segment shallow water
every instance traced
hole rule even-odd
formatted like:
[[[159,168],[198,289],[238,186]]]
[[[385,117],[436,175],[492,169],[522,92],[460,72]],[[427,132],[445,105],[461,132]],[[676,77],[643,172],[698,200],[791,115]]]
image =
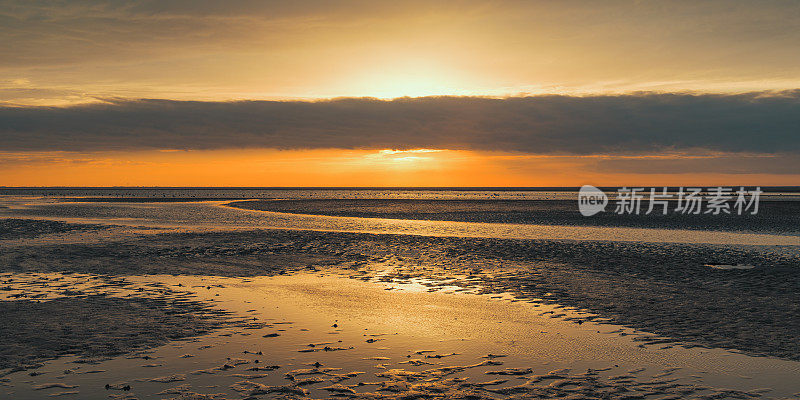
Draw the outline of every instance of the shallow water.
[[[8,217],[52,219],[80,223],[98,223],[178,229],[224,230],[241,229],[287,229],[416,235],[447,237],[470,237],[512,239],[537,239],[615,241],[662,243],[698,243],[735,245],[800,246],[800,236],[788,235],[673,229],[515,224],[387,219],[290,214],[273,212],[246,210],[225,206],[226,201],[213,201],[169,203],[66,203],[40,198],[6,198],[0,199],[6,208],[0,208],[0,216]]]
[[[264,199],[423,199],[440,200],[517,199],[539,200],[546,199],[577,199],[577,191],[573,189],[545,188],[541,189],[521,190],[499,188],[477,189],[465,188],[460,189],[446,188],[441,189],[385,188],[342,189],[328,188],[288,188],[284,189],[266,188],[27,188],[0,188],[0,195],[9,196],[50,197],[95,197],[152,199],[177,198]],[[800,197],[800,193],[776,193],[786,199]]]
[[[510,380],[501,387],[524,382],[514,377],[489,375],[484,372],[506,368],[532,368],[534,375],[567,367],[578,373],[590,368],[603,369],[601,377],[628,375],[644,381],[656,377],[674,379],[683,384],[748,391],[769,387],[768,397],[786,397],[800,390],[800,363],[745,355],[722,350],[665,346],[642,346],[635,331],[617,326],[588,323],[578,325],[552,316],[551,310],[568,316],[576,312],[533,302],[513,302],[492,296],[446,292],[429,293],[424,285],[368,283],[327,274],[248,278],[145,276],[124,277],[136,287],[154,283],[180,286],[198,298],[215,302],[216,306],[267,324],[253,329],[231,328],[187,341],[178,341],[145,353],[150,359],[118,357],[90,365],[76,363],[69,357],[52,361],[37,370],[41,375],[30,377],[26,371],[11,374],[0,392],[17,399],[36,399],[63,392],[80,392],[65,398],[98,399],[124,392],[103,389],[106,384],[128,384],[139,399],[172,397],[156,393],[181,385],[191,385],[191,391],[238,397],[230,386],[252,374],[249,380],[270,385],[287,385],[286,373],[319,362],[325,367],[342,368],[331,373],[364,372],[341,383],[346,384],[381,381],[376,375],[397,368],[414,371],[453,365],[470,365],[486,360],[486,354],[501,354],[502,365],[471,368],[456,375],[478,383],[500,378]],[[328,393],[320,389],[331,382],[305,386],[313,397],[327,397]],[[246,369],[279,364],[279,370],[253,372]],[[34,389],[47,383],[58,383],[75,388]],[[175,382],[154,382],[150,379],[178,374]],[[358,392],[375,390],[375,386],[365,385]],[[419,360],[425,364],[413,367],[408,360]],[[344,349],[336,351],[322,351],[323,346]],[[232,365],[231,369],[213,370],[225,364]],[[125,296],[125,290],[118,289],[118,296]],[[262,337],[275,332],[277,337]]]
[[[558,187],[505,188],[324,188],[256,188],[234,187],[177,187],[173,188],[139,187],[83,188],[79,187],[55,188],[22,188],[0,187],[0,196],[57,197],[96,197],[158,199],[168,198],[267,199],[403,199],[426,200],[577,200],[578,188]],[[760,197],[765,200],[800,201],[800,186],[788,187],[762,187],[763,193]],[[613,198],[617,188],[601,188]],[[670,187],[669,192],[674,193],[678,188]]]
[[[210,276],[126,276],[137,285],[165,284],[188,291],[185,298],[204,300],[253,320],[252,330],[233,325],[209,335],[176,341],[140,354],[150,359],[122,356],[92,364],[75,364],[72,356],[48,362],[36,377],[20,371],[0,380],[0,393],[26,400],[60,394],[75,398],[106,398],[110,394],[129,394],[104,385],[129,384],[138,398],[169,398],[182,392],[221,393],[230,398],[242,397],[230,386],[245,379],[268,385],[287,385],[286,373],[319,362],[326,367],[343,368],[320,376],[326,381],[306,386],[312,397],[327,397],[330,393],[320,388],[332,384],[335,374],[362,371],[341,384],[381,381],[385,372],[398,367],[414,373],[427,369],[487,362],[486,354],[504,354],[503,365],[478,365],[455,374],[479,383],[499,378],[509,379],[498,388],[524,383],[518,377],[489,375],[484,372],[506,368],[531,368],[534,375],[569,367],[578,373],[595,368],[603,379],[622,376],[621,380],[677,379],[681,385],[698,385],[695,394],[711,393],[712,388],[726,387],[746,391],[770,388],[769,397],[783,398],[800,391],[800,362],[749,356],[721,349],[687,348],[672,343],[650,344],[645,333],[592,321],[579,324],[564,319],[585,314],[577,310],[504,295],[478,295],[429,277],[403,279],[405,283],[363,282],[339,276],[346,272],[332,268],[323,273],[251,278],[226,278]],[[159,244],[158,232],[225,232],[260,229],[281,229],[448,237],[656,243],[650,246],[627,243],[627,247],[669,249],[668,243],[709,244],[728,249],[796,254],[800,249],[800,236],[699,230],[433,221],[308,215],[248,210],[226,206],[226,200],[187,202],[79,202],[43,197],[0,196],[0,218],[28,218],[119,225],[115,229],[53,233],[1,241],[11,250],[17,247],[74,243],[102,244],[139,238]],[[210,241],[201,243],[192,259],[203,263]],[[32,288],[15,282],[12,289],[0,294],[0,299]],[[35,292],[37,302],[54,299],[46,287]],[[267,365],[281,365],[280,370],[252,372],[246,369]],[[376,390],[376,384],[356,387],[359,393]],[[151,379],[178,374],[171,382],[158,382]],[[171,393],[157,393],[181,385],[192,385]],[[57,382],[63,387],[35,388]],[[318,351],[325,346],[343,349],[335,351]],[[126,295],[125,289],[115,289],[115,296]],[[222,262],[240,262],[234,255]],[[432,283],[441,291],[430,293]],[[229,363],[233,368],[213,369]],[[8,273],[16,279],[25,274]],[[416,359],[420,365],[407,364]]]

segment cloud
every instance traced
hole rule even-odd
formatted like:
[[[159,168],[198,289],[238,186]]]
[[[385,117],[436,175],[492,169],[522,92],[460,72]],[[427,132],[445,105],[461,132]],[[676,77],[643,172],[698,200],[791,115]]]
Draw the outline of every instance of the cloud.
[[[366,98],[347,98],[322,101],[256,101],[210,102],[161,100],[111,100],[107,102],[66,107],[0,107],[0,151],[81,151],[175,149],[205,150],[247,148],[296,149],[330,148],[341,149],[442,149],[492,151],[513,151],[534,154],[640,154],[658,151],[689,151],[695,149],[722,152],[773,153],[798,153],[800,149],[800,94],[799,90],[779,93],[717,94],[659,94],[651,93],[577,97],[556,95],[511,98],[449,97],[400,98],[391,101]]]
[[[751,174],[755,173],[781,175],[798,175],[800,171],[800,154],[780,154],[774,155],[752,154],[720,154],[703,157],[681,157],[654,159],[616,158],[600,159],[593,163],[592,170],[599,172],[615,173],[622,172],[645,174],[658,174],[667,171],[671,174],[694,174],[701,172],[732,174]]]
[[[442,10],[452,12],[460,9],[455,6],[436,6],[424,1],[390,3],[359,0],[336,2],[317,0],[299,2],[246,0],[220,2],[216,1],[170,0],[140,0],[121,2],[110,2],[101,0],[57,1],[34,1],[0,0],[0,37],[0,68],[25,69],[71,65],[117,64],[123,61],[134,62],[188,58],[195,59],[210,55],[276,51],[282,48],[294,50],[310,42],[324,42],[325,38],[347,30],[352,35],[363,34],[364,24],[386,25],[389,20]],[[321,36],[315,36],[315,30],[323,30]],[[466,4],[467,10],[478,6]]]
[[[493,2],[470,0],[439,2],[416,0],[395,2],[360,0],[325,1],[231,0],[136,0],[111,2],[104,0],[0,0],[0,77],[9,77],[13,88],[42,89],[38,98],[32,92],[0,101],[17,104],[56,105],[81,102],[90,97],[161,98],[201,100],[243,98],[249,99],[414,94],[616,93],[640,90],[727,92],[800,87],[800,28],[800,3],[782,0],[740,1],[721,0],[672,2],[612,0],[602,2],[505,0]],[[53,92],[61,90],[85,94],[77,97]]]

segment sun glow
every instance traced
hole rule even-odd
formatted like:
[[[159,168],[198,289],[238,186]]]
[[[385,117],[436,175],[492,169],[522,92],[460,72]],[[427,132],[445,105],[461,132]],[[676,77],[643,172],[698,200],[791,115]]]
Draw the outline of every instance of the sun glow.
[[[365,164],[372,164],[377,167],[397,170],[398,169],[408,170],[423,169],[431,169],[440,168],[450,157],[443,157],[440,153],[444,150],[426,149],[398,150],[391,150],[388,149],[364,155],[363,158]]]
[[[337,93],[347,93],[352,96],[388,99],[403,97],[419,97],[443,95],[474,95],[482,93],[481,89],[476,89],[476,85],[479,81],[475,76],[467,76],[458,69],[433,62],[433,57],[425,61],[412,59],[400,60],[388,60],[378,65],[359,70],[342,81],[335,89]]]
[[[717,158],[704,159],[678,155],[669,159],[637,158],[608,156],[602,157],[530,155],[514,153],[437,149],[340,150],[336,149],[290,150],[251,149],[244,150],[111,152],[86,153],[64,152],[0,152],[0,185],[13,186],[274,186],[294,187],[301,186],[379,187],[402,186],[578,186],[588,183],[598,186],[636,185],[640,186],[687,185],[705,185],[705,181],[721,185],[787,185],[797,181],[799,175],[737,174],[714,172],[687,175],[658,173],[658,170],[697,169],[686,162],[707,161],[714,162]],[[667,165],[653,164],[658,161],[672,163]],[[742,162],[742,155],[736,155],[737,162]],[[777,161],[763,159],[772,165]],[[648,166],[651,170],[640,172]]]

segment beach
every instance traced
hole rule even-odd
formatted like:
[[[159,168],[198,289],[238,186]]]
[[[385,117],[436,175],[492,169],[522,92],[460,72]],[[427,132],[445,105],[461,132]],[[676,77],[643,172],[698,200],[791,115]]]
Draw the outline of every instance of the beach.
[[[34,1],[0,1],[0,400],[305,400],[309,399],[398,400],[565,400],[800,399],[800,1],[414,1],[350,0],[334,1]]]
[[[800,276],[800,239],[793,227],[796,204],[782,199],[751,224],[730,218],[696,221],[581,220],[568,206],[570,193],[446,192],[269,192],[270,196],[212,190],[207,193],[143,192],[129,193],[6,193],[0,211],[0,306],[6,322],[2,328],[0,393],[27,400],[48,397],[170,399],[329,398],[795,398],[800,391]]]

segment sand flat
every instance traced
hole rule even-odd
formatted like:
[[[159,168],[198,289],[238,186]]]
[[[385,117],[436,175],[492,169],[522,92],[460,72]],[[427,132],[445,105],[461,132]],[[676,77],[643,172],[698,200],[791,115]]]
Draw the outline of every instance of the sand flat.
[[[113,357],[91,366],[106,371],[98,374],[61,373],[76,366],[72,357],[48,362],[37,370],[48,372],[32,378],[25,372],[10,374],[10,386],[2,389],[18,398],[38,398],[43,386],[57,378],[66,385],[77,385],[83,398],[106,398],[106,390],[94,391],[107,383],[121,387],[130,385],[137,398],[155,398],[173,382],[180,383],[189,392],[225,394],[231,398],[245,390],[288,393],[306,393],[311,397],[326,397],[325,391],[350,392],[342,388],[352,385],[361,392],[375,390],[375,385],[358,386],[357,382],[404,382],[416,376],[436,378],[449,391],[465,390],[448,379],[463,378],[481,388],[492,388],[493,394],[534,393],[543,381],[551,385],[558,378],[564,381],[555,385],[590,385],[577,375],[595,370],[601,383],[632,386],[657,382],[708,387],[695,393],[710,393],[716,388],[727,388],[745,392],[768,387],[771,395],[789,395],[796,389],[791,382],[800,380],[800,363],[708,349],[640,347],[634,330],[589,322],[579,325],[562,318],[543,317],[542,309],[553,310],[553,306],[493,300],[491,296],[418,290],[415,284],[375,284],[332,274],[300,274],[286,276],[242,278],[191,276],[126,276],[135,288],[152,284],[188,288],[198,299],[264,326],[255,330],[232,327],[157,348],[145,355],[163,365],[162,369],[142,368],[142,359]],[[406,361],[432,354],[450,354],[447,358],[423,358],[429,362],[412,365]],[[281,336],[264,338],[262,332],[271,331],[278,322],[285,328]],[[247,380],[241,374],[250,374],[256,385],[235,384]],[[296,352],[312,345],[324,350],[308,353]],[[509,376],[511,382],[499,383],[496,376]],[[377,368],[373,357],[381,357],[382,368]],[[210,373],[198,375],[191,372],[207,368]],[[376,335],[383,339],[378,343],[367,341]],[[420,352],[420,345],[428,347],[429,352]],[[180,358],[191,351],[196,357]],[[330,335],[332,324],[336,324],[335,335]],[[500,354],[505,356],[485,358],[489,354]],[[383,290],[390,286],[399,290]]]
[[[87,398],[214,398],[271,397],[326,398],[331,396],[400,398],[415,393],[435,398],[592,397],[789,397],[800,390],[796,296],[800,255],[791,235],[616,227],[525,226],[468,222],[383,220],[369,218],[295,215],[230,208],[224,201],[109,203],[54,202],[44,199],[15,199],[2,211],[7,232],[0,240],[0,307],[8,308],[3,334],[10,338],[0,350],[3,366],[0,393],[22,399],[55,396]],[[749,265],[749,269],[716,269],[708,265]]]

